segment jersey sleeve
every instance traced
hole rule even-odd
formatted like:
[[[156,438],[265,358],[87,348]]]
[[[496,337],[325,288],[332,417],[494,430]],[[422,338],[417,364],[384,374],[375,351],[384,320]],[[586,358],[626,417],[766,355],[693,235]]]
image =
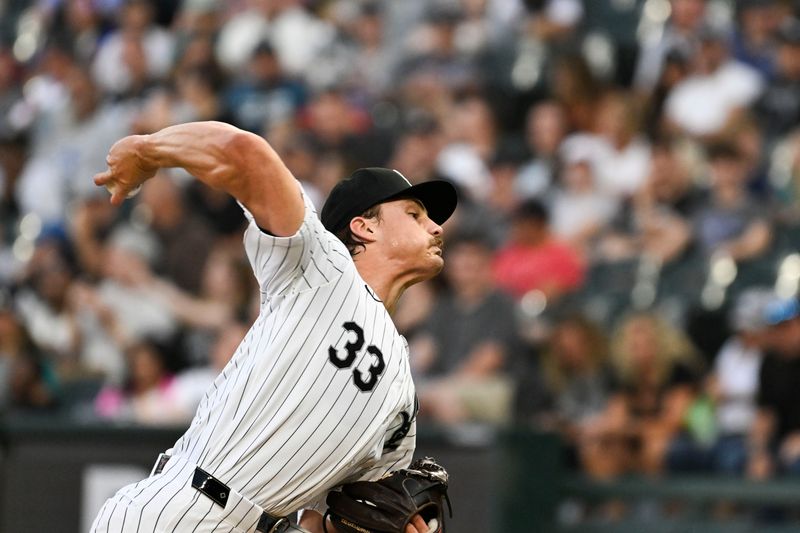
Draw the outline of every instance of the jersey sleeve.
[[[272,235],[258,227],[251,213],[242,205],[248,225],[244,235],[244,245],[251,266],[263,294],[268,297],[315,288],[328,283],[342,274],[345,269],[353,264],[345,246],[332,234],[324,228],[309,197],[298,183],[298,193],[302,196],[305,208],[304,218],[300,227],[294,235],[287,237],[280,237]]]

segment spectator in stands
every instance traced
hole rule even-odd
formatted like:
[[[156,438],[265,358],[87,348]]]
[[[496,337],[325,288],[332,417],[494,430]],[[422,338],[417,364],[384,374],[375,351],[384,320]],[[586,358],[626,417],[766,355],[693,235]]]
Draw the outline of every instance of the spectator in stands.
[[[760,370],[758,386],[758,412],[748,434],[748,476],[760,479],[784,473],[797,475],[800,471],[800,305],[796,297],[772,302],[766,307],[764,317],[768,325],[767,336],[767,351]]]
[[[498,148],[499,139],[496,119],[488,101],[481,95],[470,95],[457,101],[447,116],[443,125],[447,141],[438,155],[437,166],[439,173],[448,177],[458,185],[476,202],[485,202],[489,196],[492,186],[492,180],[489,165]]]
[[[124,0],[119,15],[119,28],[103,40],[92,64],[92,72],[95,80],[104,92],[120,97],[130,97],[139,95],[153,84],[166,78],[172,65],[174,46],[174,39],[171,33],[153,23],[153,6],[149,0]]]
[[[489,194],[485,201],[485,205],[494,217],[489,219],[491,226],[498,228],[503,234],[507,233],[508,222],[523,200],[515,189],[516,178],[519,172],[520,165],[525,153],[511,146],[501,146],[491,159],[488,166],[492,180]]]
[[[183,290],[197,292],[200,287],[203,267],[213,244],[213,232],[207,223],[192,209],[187,208],[183,190],[177,182],[165,174],[156,179],[148,181],[139,198],[139,205],[147,210],[149,227],[158,243],[159,254],[152,266],[155,271],[170,278]],[[191,262],[186,261],[186,257],[193,257]]]
[[[608,364],[608,340],[597,325],[580,315],[574,315],[558,321],[553,328],[548,345],[541,358],[541,376],[550,407],[533,418],[538,427],[559,432],[573,455],[572,462],[580,463],[589,475],[600,475],[605,465],[601,447],[593,445],[593,434],[585,432],[605,410],[612,390],[613,379]]]
[[[545,100],[534,105],[528,112],[526,120],[525,141],[532,155],[531,159],[521,167],[515,181],[515,191],[521,198],[543,198],[553,185],[559,173],[559,148],[567,133],[567,118],[563,107],[554,100]]]
[[[495,283],[518,299],[530,291],[539,290],[550,300],[554,300],[565,294],[578,288],[584,280],[585,264],[577,252],[566,243],[553,236],[550,229],[548,212],[542,203],[536,200],[528,200],[517,209],[513,219],[508,243],[498,251],[494,260],[493,269]]]
[[[350,101],[344,87],[331,87],[313,96],[304,110],[302,117],[308,139],[318,153],[334,152],[343,157],[348,168],[366,167],[380,165],[390,158],[391,145],[381,132],[375,130],[368,114],[360,107]]]
[[[398,77],[405,77],[411,74],[423,74],[438,78],[450,90],[468,88],[474,84],[478,77],[474,58],[456,45],[456,29],[462,15],[458,6],[429,4],[423,22],[410,32],[407,42],[407,58],[398,66]]]
[[[308,77],[313,74],[309,69],[313,66],[313,59],[332,43],[335,32],[328,22],[321,19],[311,12],[301,0],[246,0],[246,9],[237,13],[225,21],[221,29],[216,48],[220,63],[234,73],[244,65],[254,49],[265,39],[269,40],[274,48],[281,65],[288,75]]]
[[[769,171],[770,184],[774,197],[781,209],[778,215],[796,221],[800,208],[800,130],[795,130],[776,145],[772,155]]]
[[[618,387],[611,397],[605,412],[586,427],[586,442],[599,448],[593,452],[598,459],[596,471],[597,475],[612,476],[627,472],[637,472],[652,475],[661,473],[665,466],[665,456],[671,442],[680,434],[687,412],[695,397],[701,370],[698,354],[685,335],[654,314],[631,315],[620,326],[614,336],[611,347],[611,359]]]
[[[776,48],[775,35],[777,28],[781,21],[782,9],[778,0],[740,0],[736,6],[738,20],[733,33],[731,49],[733,57],[759,71],[763,79],[767,80],[773,77],[775,68]]]
[[[670,18],[662,29],[651,31],[645,35],[640,53],[634,78],[634,84],[637,90],[644,92],[652,91],[664,71],[664,65],[670,53],[675,50],[681,50],[688,53],[693,47],[698,32],[705,20],[707,0],[670,0]]]
[[[714,144],[708,150],[710,178],[710,194],[707,204],[699,208],[693,217],[694,233],[701,249],[709,255],[718,252],[725,253],[736,261],[743,261],[757,258],[767,250],[772,238],[772,230],[763,208],[748,191],[746,181],[748,173],[748,166],[741,153],[737,148],[729,144]]]
[[[147,278],[158,253],[156,242],[147,234],[129,227],[119,227],[112,233],[105,247],[103,269],[104,278],[97,286],[74,283],[73,290],[83,339],[81,361],[83,365],[100,374],[113,383],[120,383],[124,376],[125,368],[124,352],[133,343],[145,338],[168,339],[175,333],[176,323],[172,311],[140,286],[140,280]]]
[[[436,164],[438,155],[442,149],[446,141],[442,127],[435,118],[424,113],[419,113],[408,118],[408,122],[399,135],[390,161],[389,166],[398,170],[415,183],[427,181],[434,179],[446,179],[447,177],[440,174]]]
[[[341,3],[334,11],[334,20],[339,28],[337,38],[319,54],[313,62],[310,72],[314,79],[310,82],[316,87],[340,83],[348,87],[349,91],[358,97],[370,100],[381,98],[394,81],[397,64],[402,55],[401,47],[394,47],[387,41],[385,27],[385,9],[379,1],[369,0],[358,5],[347,6]]]
[[[669,125],[665,117],[665,104],[673,89],[690,74],[691,64],[690,52],[681,48],[676,48],[669,51],[666,55],[661,73],[652,91],[639,96],[639,100],[643,100],[643,117],[644,131],[650,138],[657,139],[669,133]]]
[[[0,411],[15,410],[39,410],[53,407],[57,401],[58,381],[55,372],[40,350],[35,345],[23,324],[10,306],[10,298],[4,297],[0,303]]]
[[[640,134],[640,111],[632,95],[623,91],[611,91],[603,95],[598,104],[595,132],[600,142],[599,150],[593,161],[600,189],[605,193],[621,199],[632,196],[643,186],[649,170],[651,153],[650,143]]]
[[[732,328],[735,333],[724,345],[716,357],[712,372],[709,377],[708,389],[715,404],[717,441],[712,452],[713,467],[716,471],[733,474],[743,474],[747,463],[747,435],[756,418],[756,400],[759,394],[759,376],[764,350],[768,340],[767,325],[764,314],[769,305],[777,299],[770,289],[751,289],[742,293],[738,298],[731,317]]]
[[[169,348],[161,343],[152,340],[144,339],[131,344],[126,351],[127,377],[124,386],[107,385],[99,392],[94,403],[96,414],[102,418],[123,422],[134,422],[146,425],[172,425],[189,422],[194,413],[186,410],[186,406],[179,401],[179,393],[174,376],[168,368],[167,361]]]
[[[727,34],[721,29],[708,25],[698,34],[700,42],[694,57],[692,74],[676,86],[667,99],[666,104],[666,117],[676,130],[702,139],[706,139],[724,133],[726,126],[745,108],[756,101],[763,91],[765,81],[755,69],[730,57],[727,42]]]
[[[448,288],[441,296],[412,347],[412,369],[417,375],[421,414],[443,423],[474,421],[500,423],[509,422],[513,389],[513,368],[520,349],[516,333],[513,301],[497,289],[492,278],[491,264],[492,252],[484,237],[475,235],[455,236],[448,247],[445,272]]]
[[[772,142],[789,133],[800,124],[800,21],[793,19],[788,19],[780,28],[777,34],[778,43],[776,53],[776,70],[775,75],[766,86],[764,93],[756,104],[755,110],[767,139]]]
[[[177,71],[174,77],[172,90],[154,90],[143,104],[132,125],[133,132],[141,134],[151,133],[173,124],[195,121],[212,120],[231,122],[233,117],[229,117],[218,95],[222,82],[221,78],[215,77],[217,73],[207,67],[192,67]]]
[[[601,90],[600,82],[594,76],[587,62],[580,54],[567,54],[555,59],[552,76],[549,82],[549,92],[555,100],[561,104],[566,112],[568,131],[591,131],[595,124],[595,118],[596,106]]]
[[[764,313],[768,306],[778,300],[773,291],[769,289],[757,288],[744,291],[738,298],[730,316],[730,322],[734,334],[728,339],[717,354],[711,371],[705,382],[705,394],[699,395],[687,414],[684,433],[672,442],[668,452],[667,463],[670,471],[711,471],[731,475],[740,475],[744,473],[748,458],[748,434],[756,416],[759,375],[764,349],[768,336]]]
[[[191,357],[190,364],[203,365],[209,363],[212,340],[218,336],[220,329],[237,320],[245,320],[249,318],[250,295],[254,293],[251,287],[253,280],[245,259],[237,250],[220,243],[212,249],[202,269],[201,286],[196,294],[180,288],[168,278],[160,278],[152,276],[145,272],[143,279],[137,281],[139,288],[172,312],[176,319],[184,328],[184,340],[188,345],[185,351]]]
[[[554,189],[549,201],[552,230],[555,235],[586,255],[590,255],[595,245],[595,241],[610,222],[618,208],[619,200],[601,189],[592,163],[593,153],[597,143],[585,136],[571,138],[570,142],[562,144],[563,164],[559,186]]]
[[[96,52],[103,33],[100,14],[93,2],[86,0],[67,0],[62,2],[55,16],[54,31],[52,37],[54,42],[59,43],[60,47],[70,51],[81,63],[88,64],[94,56]]]
[[[266,41],[259,44],[254,50],[243,73],[232,83],[225,93],[225,102],[231,113],[234,124],[244,129],[258,133],[268,130],[271,125],[291,120],[295,113],[304,105],[306,98],[306,87],[299,81],[288,77],[279,62],[273,47]]]
[[[41,97],[49,100],[46,107],[39,107],[33,102],[29,103],[33,114],[32,135],[32,151],[19,178],[17,197],[23,212],[32,212],[47,222],[58,224],[66,218],[66,210],[71,201],[93,194],[94,185],[85,176],[91,176],[97,167],[103,165],[108,150],[116,139],[129,133],[132,112],[131,107],[104,102],[100,91],[85,69],[66,60],[56,51],[48,63],[67,63],[54,66],[52,85],[46,92],[56,92]],[[66,91],[67,98],[57,98],[60,91]]]
[[[71,285],[74,280],[74,267],[71,261],[68,246],[63,235],[55,232],[40,236],[32,257],[27,266],[22,288],[16,298],[19,315],[38,350],[51,356],[50,363],[62,378],[68,378],[79,372],[77,357],[81,342],[76,314],[69,296]]]
[[[21,121],[18,115],[23,106],[21,105],[22,97],[21,84],[22,70],[15,60],[11,48],[4,46],[0,44],[0,139],[8,141],[18,137],[21,131],[29,125]]]
[[[665,141],[659,141],[653,144],[649,173],[643,187],[630,199],[624,202],[609,226],[608,230],[602,234],[598,247],[598,259],[611,262],[636,258],[643,254],[662,264],[678,259],[683,255],[692,239],[692,229],[689,217],[699,205],[702,199],[698,190],[693,186],[687,169],[676,155],[672,143]]]
[[[74,248],[75,259],[79,269],[88,280],[95,281],[101,278],[103,274],[104,258],[104,242],[113,229],[117,214],[105,195],[101,193],[88,196],[76,205],[70,221],[69,235]]]

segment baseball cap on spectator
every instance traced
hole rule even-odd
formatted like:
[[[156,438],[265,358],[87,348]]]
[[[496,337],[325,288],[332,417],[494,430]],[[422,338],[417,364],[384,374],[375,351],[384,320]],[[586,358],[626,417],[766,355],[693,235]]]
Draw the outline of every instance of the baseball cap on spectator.
[[[778,325],[800,316],[800,304],[794,296],[793,298],[787,298],[777,299],[768,303],[765,307],[763,317],[766,324],[770,326]]]
[[[778,298],[772,290],[767,288],[751,288],[742,292],[737,299],[730,316],[730,324],[733,330],[739,332],[752,332],[760,330],[768,326],[766,318],[766,309],[771,304],[778,301]]]

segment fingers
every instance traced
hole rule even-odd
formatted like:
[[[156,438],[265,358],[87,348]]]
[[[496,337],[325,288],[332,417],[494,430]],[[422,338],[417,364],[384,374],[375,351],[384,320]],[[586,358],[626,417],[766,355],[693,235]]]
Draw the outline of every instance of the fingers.
[[[120,206],[124,201],[127,197],[127,195],[123,194],[118,191],[113,193],[110,200],[110,203],[115,206]]]
[[[96,174],[93,179],[96,186],[104,186],[111,194],[110,204],[117,206],[121,204],[125,197],[118,192],[120,188],[114,184],[114,177],[110,170]]]
[[[428,529],[427,525],[424,520],[421,516],[417,514],[412,519],[411,523],[406,528],[406,533],[428,533]]]
[[[99,173],[94,176],[94,181],[95,185],[99,186],[103,186],[107,184],[111,181],[112,177],[110,170]]]

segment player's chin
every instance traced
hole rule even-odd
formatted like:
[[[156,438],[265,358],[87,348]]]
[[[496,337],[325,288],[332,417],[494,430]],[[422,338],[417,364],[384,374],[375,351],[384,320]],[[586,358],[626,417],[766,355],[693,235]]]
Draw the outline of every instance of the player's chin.
[[[429,255],[429,256],[426,262],[427,269],[430,273],[429,276],[432,277],[438,274],[443,269],[444,263],[443,257],[439,254],[433,253]]]

